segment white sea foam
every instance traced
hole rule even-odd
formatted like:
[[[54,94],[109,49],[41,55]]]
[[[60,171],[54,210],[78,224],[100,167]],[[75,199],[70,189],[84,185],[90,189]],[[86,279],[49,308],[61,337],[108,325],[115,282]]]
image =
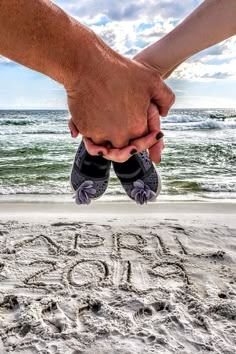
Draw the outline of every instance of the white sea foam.
[[[203,118],[184,117],[180,117],[176,116],[177,117],[172,117],[170,120],[166,119],[162,119],[162,128],[165,130],[178,130],[176,131],[183,130],[199,130],[204,129],[202,130],[211,129],[236,129],[236,121],[232,120],[222,121],[215,120],[210,118],[201,119]]]

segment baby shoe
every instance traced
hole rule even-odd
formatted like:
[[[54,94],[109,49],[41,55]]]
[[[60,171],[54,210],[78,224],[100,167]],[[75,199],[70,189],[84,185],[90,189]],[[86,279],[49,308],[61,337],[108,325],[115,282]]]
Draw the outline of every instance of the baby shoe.
[[[126,162],[122,163],[113,162],[114,171],[121,183],[124,189],[128,196],[138,204],[142,205],[150,201],[154,201],[159,194],[161,190],[161,179],[154,165],[150,159],[148,153],[145,151],[134,155],[130,158]]]
[[[74,197],[77,204],[90,204],[92,199],[97,199],[102,196],[105,192],[107,188],[109,180],[111,161],[105,159],[101,156],[93,156],[88,153],[86,149],[83,140],[77,150],[73,164],[71,172],[70,181],[72,189],[76,192]]]

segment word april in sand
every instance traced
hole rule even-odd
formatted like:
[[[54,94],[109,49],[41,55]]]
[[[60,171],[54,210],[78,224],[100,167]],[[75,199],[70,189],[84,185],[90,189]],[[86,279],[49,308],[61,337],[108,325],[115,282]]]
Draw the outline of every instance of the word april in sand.
[[[85,210],[72,205],[62,205],[29,204],[23,212],[21,204],[6,203],[1,212],[0,235],[0,353],[42,354],[66,353],[70,354],[147,353],[235,353],[236,341],[236,247],[235,208],[233,203],[222,203],[222,207],[215,203],[162,203],[146,209],[135,207],[133,212],[127,213],[127,204],[108,205],[99,202]],[[51,214],[46,211],[51,208]]]

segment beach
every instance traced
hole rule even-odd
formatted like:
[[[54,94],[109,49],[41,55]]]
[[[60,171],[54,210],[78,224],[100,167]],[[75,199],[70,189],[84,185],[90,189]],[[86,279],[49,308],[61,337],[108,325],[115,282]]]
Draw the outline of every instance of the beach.
[[[201,353],[235,354],[236,343],[236,203],[232,201],[210,201],[206,202],[170,201],[158,202],[145,206],[139,206],[129,201],[111,202],[98,201],[88,206],[77,206],[70,202],[39,201],[35,202],[10,199],[4,198],[0,203],[0,353],[43,354],[88,354],[174,353],[178,354]]]

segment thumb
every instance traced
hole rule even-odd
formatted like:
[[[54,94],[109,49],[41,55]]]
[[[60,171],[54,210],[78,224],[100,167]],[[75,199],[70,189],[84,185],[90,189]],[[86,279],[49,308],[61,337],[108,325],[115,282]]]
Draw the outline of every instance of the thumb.
[[[156,142],[153,146],[149,148],[149,156],[152,161],[156,163],[160,163],[161,161],[161,155],[164,148],[164,142],[162,138],[160,141]]]
[[[153,90],[152,101],[154,103],[157,105],[160,115],[166,117],[170,108],[173,105],[175,101],[175,96],[172,90],[159,78],[159,79]]]
[[[149,132],[157,131],[155,132],[162,133],[162,137],[163,137],[163,133],[161,132],[160,119],[159,113],[157,107],[157,106],[152,103],[151,103],[148,109],[148,126]],[[152,161],[156,163],[160,163],[162,150],[164,149],[164,143],[163,138],[160,138],[157,142],[156,140],[150,148],[149,146],[149,156]]]

